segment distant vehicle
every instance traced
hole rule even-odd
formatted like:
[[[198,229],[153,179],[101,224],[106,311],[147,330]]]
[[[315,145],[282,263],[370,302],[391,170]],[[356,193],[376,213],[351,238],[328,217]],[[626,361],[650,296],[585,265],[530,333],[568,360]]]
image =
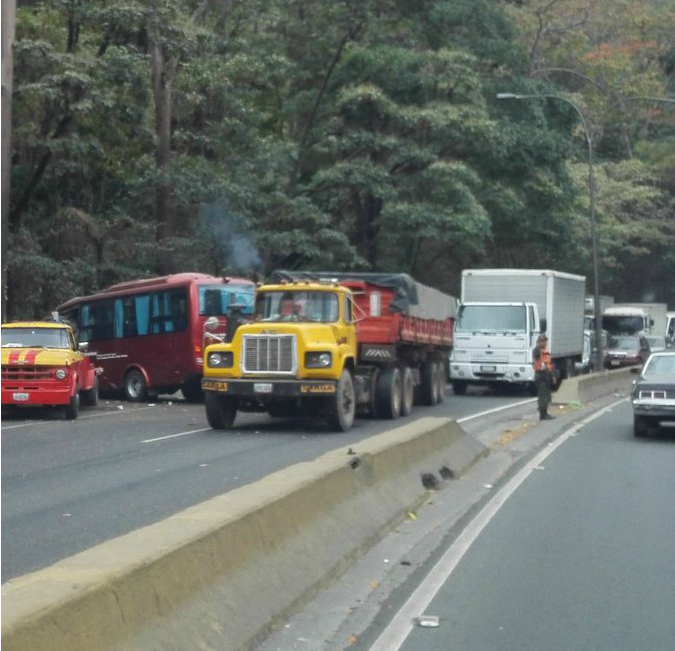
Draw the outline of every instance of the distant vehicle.
[[[666,350],[667,346],[666,338],[662,336],[646,336],[645,339],[647,340],[649,347],[651,353],[660,352]]]
[[[16,322],[2,325],[2,405],[13,406],[33,406],[54,405],[63,407],[65,417],[72,420],[78,417],[80,403],[87,405],[96,405],[98,400],[98,380],[95,367],[95,356],[85,353],[79,349],[72,329],[67,323],[51,322]]]
[[[643,336],[648,334],[659,335],[666,334],[666,315],[667,305],[662,303],[619,303],[606,308],[602,317],[602,329],[606,330],[608,334],[616,336],[627,335]]]
[[[665,334],[667,338],[671,341],[675,341],[675,312],[668,312],[667,315],[666,331]]]
[[[129,401],[143,401],[147,395],[162,392],[170,393],[180,389],[188,401],[196,402],[202,398],[201,383],[206,320],[214,316],[225,323],[231,304],[243,305],[242,314],[252,314],[255,285],[249,280],[238,278],[221,278],[199,273],[183,273],[162,277],[119,283],[93,295],[73,299],[57,307],[58,313],[78,328],[80,341],[88,343],[90,349],[96,351],[99,365],[103,368],[100,380],[102,390],[122,390]]]
[[[534,371],[532,365],[532,351],[536,345],[537,336],[544,331],[548,337],[548,346],[551,357],[562,378],[573,376],[577,366],[583,365],[585,277],[551,270],[517,269],[467,269],[462,271],[462,295],[457,317],[454,345],[450,358],[449,372],[454,394],[462,395],[469,385],[503,386],[507,384],[534,388]]]
[[[648,434],[650,426],[656,426],[663,422],[675,422],[675,351],[652,353],[632,388],[632,403],[634,415],[634,433],[637,438]]]
[[[605,367],[609,369],[644,364],[650,354],[649,345],[645,337],[631,336],[621,336],[617,337],[609,337],[605,354]]]

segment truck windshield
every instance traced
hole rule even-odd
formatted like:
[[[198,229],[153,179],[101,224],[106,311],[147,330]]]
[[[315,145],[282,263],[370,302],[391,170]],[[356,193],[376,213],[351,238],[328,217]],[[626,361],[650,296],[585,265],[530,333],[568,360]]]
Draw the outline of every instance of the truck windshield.
[[[70,349],[70,343],[67,330],[60,328],[2,328],[2,347],[28,348],[29,347],[66,349]]]
[[[645,327],[644,317],[638,315],[632,316],[610,315],[605,315],[602,319],[602,327],[611,335],[633,335],[642,331]]]
[[[338,298],[335,293],[316,291],[309,292],[305,291],[271,291],[258,294],[255,307],[255,320],[268,321],[307,321],[328,323],[338,321]]]
[[[466,305],[460,307],[455,330],[459,332],[526,332],[527,328],[527,316],[525,306],[515,305],[511,306],[505,305]]]

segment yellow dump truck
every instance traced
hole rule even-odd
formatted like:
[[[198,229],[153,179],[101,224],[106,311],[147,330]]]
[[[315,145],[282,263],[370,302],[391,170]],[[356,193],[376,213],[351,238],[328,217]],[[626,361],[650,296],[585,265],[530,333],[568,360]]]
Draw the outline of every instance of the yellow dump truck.
[[[393,418],[410,413],[416,396],[419,402],[432,405],[443,400],[448,355],[451,345],[456,302],[454,298],[416,282],[405,274],[298,272],[275,272],[275,282],[257,288],[253,320],[238,326],[231,341],[212,344],[206,348],[203,381],[207,420],[214,429],[230,429],[238,411],[268,412],[272,416],[307,415],[325,417],[331,429],[344,432],[351,427],[357,411],[367,411],[382,418]]]

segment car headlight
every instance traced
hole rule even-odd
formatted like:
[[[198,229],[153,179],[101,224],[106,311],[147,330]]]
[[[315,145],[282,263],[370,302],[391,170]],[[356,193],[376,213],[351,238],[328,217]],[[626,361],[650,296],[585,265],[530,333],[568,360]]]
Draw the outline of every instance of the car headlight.
[[[65,370],[61,368],[57,370],[56,371],[55,375],[58,380],[62,380],[66,378],[67,374],[66,368]]]
[[[332,364],[332,355],[328,352],[307,352],[305,355],[305,368],[329,368]]]
[[[231,368],[233,365],[233,353],[229,351],[225,352],[211,352],[208,354],[207,363],[209,367],[216,368]]]

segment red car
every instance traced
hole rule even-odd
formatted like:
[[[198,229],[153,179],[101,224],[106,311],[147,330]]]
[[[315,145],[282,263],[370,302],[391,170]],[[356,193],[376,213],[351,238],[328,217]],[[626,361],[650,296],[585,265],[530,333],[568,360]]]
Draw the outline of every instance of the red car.
[[[613,336],[608,339],[604,362],[605,368],[609,369],[630,366],[642,365],[646,361],[650,354],[650,350],[649,345],[645,337],[639,336]]]

